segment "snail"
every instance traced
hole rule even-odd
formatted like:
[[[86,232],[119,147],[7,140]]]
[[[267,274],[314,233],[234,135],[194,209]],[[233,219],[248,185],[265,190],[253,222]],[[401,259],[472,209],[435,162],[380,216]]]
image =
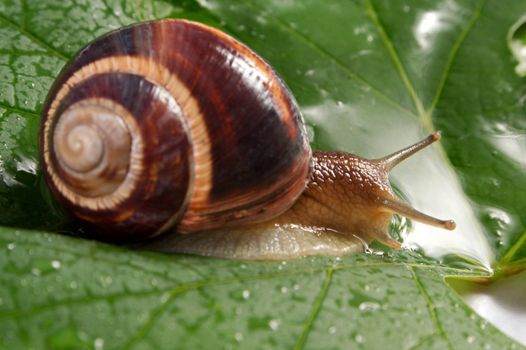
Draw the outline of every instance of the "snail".
[[[417,211],[394,195],[389,184],[388,173],[396,164],[439,139],[441,134],[435,133],[413,145],[381,159],[369,160],[344,152],[311,150],[300,110],[292,94],[271,67],[248,47],[222,32],[206,25],[185,20],[166,19],[135,24],[103,35],[80,51],[63,69],[51,89],[44,105],[39,135],[41,162],[44,176],[53,195],[70,214],[90,226],[99,237],[131,242],[144,242],[152,249],[242,259],[282,259],[308,255],[339,255],[355,251],[364,243],[377,240],[392,248],[400,248],[400,243],[389,237],[387,231],[393,212],[428,224],[452,230],[456,226],[452,220],[440,220]]]

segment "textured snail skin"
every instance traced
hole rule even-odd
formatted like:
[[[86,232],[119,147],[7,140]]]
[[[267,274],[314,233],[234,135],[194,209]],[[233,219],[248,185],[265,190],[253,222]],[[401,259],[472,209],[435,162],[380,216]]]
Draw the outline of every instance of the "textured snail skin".
[[[266,222],[248,225],[235,229],[231,228],[185,235],[168,235],[149,245],[149,249],[167,252],[187,253],[224,258],[270,260],[281,260],[310,255],[328,255],[337,256],[362,251],[367,244],[376,239],[393,248],[399,248],[401,244],[390,238],[387,232],[393,213],[383,205],[384,198],[397,201],[390,187],[388,177],[388,169],[376,162],[361,158],[348,153],[331,151],[314,151],[313,156],[313,170],[305,190],[292,207],[281,215]]]
[[[142,237],[157,234],[175,225],[178,232],[188,232],[264,220],[277,215],[291,206],[304,188],[311,167],[311,152],[297,104],[281,80],[263,60],[244,45],[216,29],[196,23],[182,20],[163,20],[133,25],[105,35],[87,46],[65,67],[48,95],[42,115],[40,138],[43,170],[51,191],[64,207],[79,219],[96,226],[97,230],[122,237]],[[76,118],[82,121],[82,127],[71,127]],[[119,135],[128,133],[128,142]]]
[[[147,248],[168,252],[178,252],[225,258],[270,260],[271,259],[290,259],[310,255],[329,255],[338,256],[361,251],[372,241],[376,240],[391,248],[400,248],[401,244],[389,237],[388,228],[394,212],[424,223],[451,230],[455,228],[455,223],[451,220],[443,221],[419,212],[397,198],[390,187],[388,176],[391,169],[401,161],[439,139],[440,135],[436,132],[420,142],[380,159],[370,160],[348,153],[333,151],[314,151],[313,156],[313,169],[305,190],[291,208],[279,216],[267,221],[237,228],[221,229],[208,232],[200,232],[189,235],[168,235],[150,244]]]

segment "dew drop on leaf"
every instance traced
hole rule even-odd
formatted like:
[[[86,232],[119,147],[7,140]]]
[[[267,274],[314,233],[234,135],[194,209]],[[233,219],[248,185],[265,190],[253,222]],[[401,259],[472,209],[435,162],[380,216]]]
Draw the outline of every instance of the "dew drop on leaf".
[[[243,290],[242,295],[243,299],[247,300],[248,299],[250,298],[250,291],[248,290]]]
[[[243,339],[243,334],[240,332],[236,332],[234,336],[236,341],[241,342]]]
[[[360,302],[359,309],[361,311],[375,311],[379,309],[380,308],[380,304],[373,302],[362,302],[361,304]]]
[[[96,350],[100,350],[104,349],[104,339],[100,338],[96,338],[94,341],[94,347]]]
[[[170,296],[170,293],[166,292],[161,295],[160,301],[163,305],[165,303],[169,300]]]
[[[361,344],[365,343],[365,339],[363,335],[359,334],[357,334],[354,338],[357,343]]]
[[[277,319],[273,319],[269,321],[269,327],[274,331],[278,330],[279,327],[281,322],[279,322],[281,321]]]
[[[58,260],[54,260],[51,262],[51,266],[55,269],[60,269],[61,265],[61,262]]]

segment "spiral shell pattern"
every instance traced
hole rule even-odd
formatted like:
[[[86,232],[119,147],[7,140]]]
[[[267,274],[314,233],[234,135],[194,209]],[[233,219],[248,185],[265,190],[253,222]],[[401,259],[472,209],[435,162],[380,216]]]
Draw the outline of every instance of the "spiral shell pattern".
[[[57,199],[79,219],[96,226],[97,231],[118,237],[142,238],[160,233],[173,227],[183,233],[265,220],[287,210],[302,191],[309,175],[311,153],[300,113],[293,97],[273,70],[250,49],[222,32],[204,25],[184,20],[162,20],[132,25],[107,34],[88,45],[64,68],[49,94],[44,106],[40,133],[41,159],[46,180]]]

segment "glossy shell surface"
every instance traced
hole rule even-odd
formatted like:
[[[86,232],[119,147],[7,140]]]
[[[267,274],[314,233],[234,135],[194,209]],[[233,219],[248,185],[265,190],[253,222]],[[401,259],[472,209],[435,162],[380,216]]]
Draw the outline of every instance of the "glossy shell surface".
[[[284,84],[268,64],[246,46],[220,31],[201,24],[182,20],[161,20],[133,25],[107,34],[88,45],[64,68],[49,94],[43,110],[40,137],[42,167],[47,181],[56,198],[77,217],[112,235],[144,237],[174,228],[181,233],[266,220],[286,210],[303,191],[311,164],[311,152],[297,104]]]

